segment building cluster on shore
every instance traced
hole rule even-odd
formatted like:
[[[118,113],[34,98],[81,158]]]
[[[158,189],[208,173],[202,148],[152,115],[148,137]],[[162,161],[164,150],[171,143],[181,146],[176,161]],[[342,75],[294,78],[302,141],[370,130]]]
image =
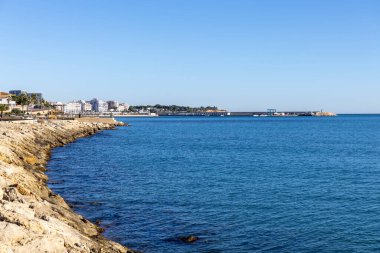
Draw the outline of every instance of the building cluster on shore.
[[[106,101],[96,98],[93,99],[87,101],[83,100],[71,101],[67,103],[55,102],[51,102],[49,103],[58,110],[63,112],[67,114],[78,114],[83,113],[81,114],[92,113],[102,113],[113,112],[120,113],[128,111],[130,105],[113,100]]]
[[[70,101],[66,103],[44,100],[42,93],[32,93],[22,90],[10,90],[9,93],[5,92],[0,92],[0,105],[5,105],[7,108],[3,111],[9,112],[24,111],[24,108],[29,113],[38,112],[44,113],[47,111],[53,110],[65,114],[87,114],[118,113],[128,112],[129,104],[111,100],[106,101],[96,98],[87,101],[83,100]]]

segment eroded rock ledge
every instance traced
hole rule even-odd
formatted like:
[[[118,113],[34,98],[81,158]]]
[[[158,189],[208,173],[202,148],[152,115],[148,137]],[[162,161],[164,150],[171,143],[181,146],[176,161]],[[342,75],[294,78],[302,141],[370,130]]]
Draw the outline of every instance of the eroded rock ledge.
[[[60,121],[56,120],[42,123],[32,123],[0,122],[0,253],[47,252],[68,252],[72,253],[77,252],[134,252],[117,243],[110,241],[101,235],[102,229],[72,210],[63,198],[51,191],[47,186],[47,177],[44,172],[46,163],[49,158],[51,149],[71,142],[78,138],[94,134],[101,130],[114,128],[114,124],[95,123],[71,121]]]

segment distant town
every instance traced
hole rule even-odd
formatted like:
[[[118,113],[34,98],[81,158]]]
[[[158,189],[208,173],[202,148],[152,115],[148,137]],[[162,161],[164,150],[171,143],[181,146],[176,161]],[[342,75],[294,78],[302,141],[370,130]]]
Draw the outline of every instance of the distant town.
[[[0,92],[0,107],[1,119],[4,116],[10,117],[31,116],[35,116],[75,117],[107,116],[111,117],[146,116],[152,117],[157,116],[336,116],[336,114],[330,112],[316,111],[304,111],[282,112],[275,109],[268,109],[263,112],[230,112],[214,106],[207,106],[195,107],[172,105],[143,105],[131,106],[127,103],[113,100],[104,100],[96,98],[88,100],[74,100],[66,103],[55,101],[49,101],[44,98],[42,93],[34,92],[30,92],[22,90],[11,90],[8,92]]]
[[[98,114],[113,113],[117,114],[121,113],[128,112],[129,108],[128,104],[112,100],[106,101],[100,99],[94,98],[90,100],[79,100],[71,101],[66,103],[46,100],[41,93],[35,93],[22,90],[11,90],[8,92],[0,92],[0,105],[7,106],[5,112],[11,114],[17,114],[25,113],[29,115],[40,114],[45,114],[54,112],[58,114],[78,115],[81,114]]]

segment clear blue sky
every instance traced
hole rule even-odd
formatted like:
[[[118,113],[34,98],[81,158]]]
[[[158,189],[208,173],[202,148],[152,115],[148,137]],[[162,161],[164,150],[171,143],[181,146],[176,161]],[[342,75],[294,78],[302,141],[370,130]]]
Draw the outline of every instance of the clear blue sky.
[[[214,105],[236,111],[263,110],[267,108],[276,108],[280,110],[325,110],[339,112],[380,112],[380,0],[358,0],[309,0],[296,1],[248,0],[170,0],[99,1],[89,0],[38,1],[30,0],[0,0],[0,90],[19,89],[43,93],[50,100],[66,101],[74,99],[89,99],[95,97],[120,100],[133,104],[153,104]]]

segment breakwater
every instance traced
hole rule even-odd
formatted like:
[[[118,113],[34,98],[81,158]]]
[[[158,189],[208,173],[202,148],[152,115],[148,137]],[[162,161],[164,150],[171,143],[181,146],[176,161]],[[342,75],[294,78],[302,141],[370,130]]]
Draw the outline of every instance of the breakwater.
[[[64,121],[57,120],[45,122],[0,122],[0,252],[113,252],[118,253],[135,252],[102,236],[103,229],[73,211],[63,198],[47,187],[46,164],[50,157],[51,149],[74,141],[78,138],[92,135],[99,131],[114,128],[118,123],[112,124],[92,122]]]
[[[275,110],[271,111],[241,112],[218,111],[183,112],[159,112],[157,116],[225,116],[246,117],[250,117],[254,116],[261,117],[269,116],[282,117],[307,116],[338,116],[332,112],[310,111],[282,111],[278,112]]]

